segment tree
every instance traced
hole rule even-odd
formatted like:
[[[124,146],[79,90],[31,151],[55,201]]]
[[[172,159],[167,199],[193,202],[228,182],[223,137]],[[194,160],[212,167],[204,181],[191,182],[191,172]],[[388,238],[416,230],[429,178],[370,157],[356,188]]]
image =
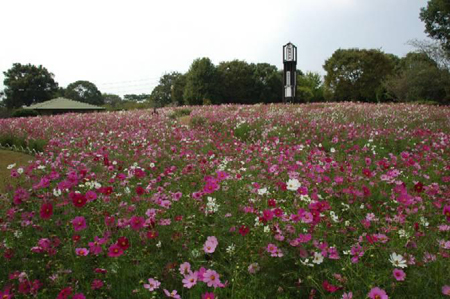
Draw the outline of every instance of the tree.
[[[421,40],[412,40],[407,43],[416,48],[416,52],[422,53],[426,55],[436,63],[438,67],[442,69],[446,69],[450,71],[450,51],[446,51],[443,47],[441,43],[434,41],[436,42]]]
[[[172,104],[177,104],[172,96],[172,92],[175,83],[180,76],[183,76],[177,72],[173,72],[164,75],[160,78],[159,83],[153,90],[150,96],[150,99],[153,103],[155,107],[163,107]]]
[[[283,82],[282,84],[283,77],[282,72],[279,71],[276,66],[265,63],[259,63],[255,64],[252,64],[253,71],[252,78],[254,86],[252,91],[254,100],[259,103],[264,103],[281,102],[282,98]]]
[[[384,84],[388,92],[394,100],[401,101],[434,101],[442,103],[446,103],[450,98],[450,75],[448,71],[444,69],[440,69],[435,61],[423,53],[417,53],[411,52],[401,59],[399,64],[397,73],[389,77]]]
[[[179,106],[181,106],[185,104],[183,97],[184,91],[186,84],[186,74],[180,74],[180,75],[176,77],[174,81],[172,86],[171,91],[172,102]]]
[[[118,95],[114,94],[104,93],[103,95],[102,93],[103,100],[104,98],[104,103],[113,106],[111,107],[115,107],[118,105],[122,102],[122,98]]]
[[[427,7],[421,9],[420,18],[425,24],[426,30],[425,30],[428,35],[434,39],[438,40],[443,46],[446,51],[450,53],[450,0],[430,0],[427,5]]]
[[[218,81],[217,70],[216,68],[209,58],[200,58],[193,61],[187,74],[186,75],[186,85],[184,91],[184,100],[187,105],[200,105],[210,103],[218,103]]]
[[[29,105],[49,100],[53,97],[58,88],[58,84],[54,80],[54,75],[41,65],[37,66],[31,65],[32,64],[23,65],[19,63],[14,63],[12,67],[7,71],[3,73],[5,77],[4,82],[5,87],[4,91],[5,97],[4,101],[7,108],[17,108],[25,105],[29,106]]]
[[[127,101],[141,102],[148,101],[150,98],[150,94],[147,94],[144,93],[140,94],[128,94],[124,95],[124,99]]]
[[[221,103],[237,103],[248,104],[254,102],[252,91],[254,87],[253,76],[253,70],[251,65],[244,61],[236,60],[226,62],[221,62],[217,68],[220,92]]]
[[[90,104],[95,105],[104,105],[104,100],[101,93],[94,84],[88,81],[80,81],[75,82],[68,85],[65,91],[65,97],[73,100]]]
[[[324,100],[324,95],[322,78],[319,73],[311,72],[306,72],[306,75],[297,75],[297,99],[301,102],[319,102]]]
[[[372,102],[384,100],[384,89],[382,83],[387,77],[393,73],[395,66],[395,61],[392,56],[378,50],[354,49],[338,49],[333,54],[325,63],[324,68],[327,73],[325,77],[325,86],[328,98],[335,101],[349,101],[347,100]]]

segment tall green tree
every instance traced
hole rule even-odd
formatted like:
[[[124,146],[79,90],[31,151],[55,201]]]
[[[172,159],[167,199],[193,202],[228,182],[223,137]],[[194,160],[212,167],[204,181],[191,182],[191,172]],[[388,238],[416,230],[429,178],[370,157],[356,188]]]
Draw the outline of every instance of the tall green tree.
[[[440,69],[437,63],[424,53],[417,53],[411,52],[400,60],[396,74],[389,77],[384,84],[389,94],[393,100],[400,101],[433,101],[441,103],[447,103],[450,99],[450,73],[445,69]]]
[[[181,106],[185,104],[183,96],[185,87],[186,85],[186,74],[180,74],[180,75],[176,77],[171,88],[171,92],[172,102],[176,104],[177,106]]]
[[[283,77],[282,72],[279,71],[276,66],[265,63],[258,63],[256,64],[252,64],[253,71],[252,78],[254,86],[252,91],[253,95],[253,99],[258,103],[265,103],[282,102],[282,85]]]
[[[441,42],[446,51],[450,53],[450,0],[429,0],[427,6],[427,7],[421,9],[420,18],[425,24],[426,29],[426,33],[431,37]]]
[[[184,91],[184,100],[187,105],[200,105],[210,103],[219,103],[218,80],[217,70],[216,68],[209,58],[198,58],[192,62],[189,70],[186,75],[186,85]]]
[[[65,91],[65,97],[73,100],[90,104],[95,105],[104,105],[104,100],[101,93],[96,86],[96,85],[88,81],[84,81],[80,80],[75,82],[68,85]]]
[[[153,90],[151,94],[150,99],[155,106],[156,107],[162,107],[167,106],[171,104],[176,104],[172,96],[172,91],[174,87],[175,81],[182,75],[176,71],[171,73],[165,74],[160,78],[159,83]]]
[[[324,96],[323,87],[322,77],[319,73],[313,72],[306,72],[306,74],[297,76],[297,100],[300,102],[320,102],[324,100]]]
[[[12,67],[4,73],[5,78],[3,83],[5,87],[4,91],[5,97],[4,101],[7,108],[17,108],[25,105],[27,106],[48,100],[52,98],[58,89],[58,85],[54,79],[54,75],[41,65],[37,66],[29,64],[23,65],[19,63],[14,63]]]
[[[237,103],[248,104],[257,99],[253,99],[252,89],[254,88],[253,75],[253,69],[251,65],[244,61],[234,60],[233,61],[221,62],[217,68],[220,92],[221,103]]]
[[[382,82],[393,73],[395,66],[395,61],[392,55],[388,55],[381,51],[372,49],[371,50],[361,49],[338,49],[333,54],[325,63],[324,68],[327,73],[325,77],[325,82],[324,86],[328,99],[335,101],[361,101],[368,102],[383,101],[385,92]]]

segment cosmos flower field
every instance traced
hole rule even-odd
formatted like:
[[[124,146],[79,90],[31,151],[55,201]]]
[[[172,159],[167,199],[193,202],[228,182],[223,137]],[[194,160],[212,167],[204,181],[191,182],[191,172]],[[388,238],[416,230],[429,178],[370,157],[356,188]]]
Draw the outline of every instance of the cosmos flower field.
[[[0,134],[11,134],[33,140],[46,140],[47,146],[27,165],[12,165],[8,189],[0,195],[0,298],[224,298],[446,298],[450,293],[450,108],[407,104],[378,105],[354,103],[330,104],[238,106],[234,105],[160,109],[156,116],[151,110],[90,114],[67,114],[57,116],[0,120]],[[191,116],[179,117],[181,108]]]

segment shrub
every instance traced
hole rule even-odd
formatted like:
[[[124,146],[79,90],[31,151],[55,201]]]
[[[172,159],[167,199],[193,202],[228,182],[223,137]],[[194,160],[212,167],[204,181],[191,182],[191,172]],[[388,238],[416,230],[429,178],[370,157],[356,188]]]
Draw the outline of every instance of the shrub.
[[[15,118],[22,117],[34,117],[39,115],[37,111],[33,110],[22,109],[18,109],[13,112],[12,117],[17,117]]]

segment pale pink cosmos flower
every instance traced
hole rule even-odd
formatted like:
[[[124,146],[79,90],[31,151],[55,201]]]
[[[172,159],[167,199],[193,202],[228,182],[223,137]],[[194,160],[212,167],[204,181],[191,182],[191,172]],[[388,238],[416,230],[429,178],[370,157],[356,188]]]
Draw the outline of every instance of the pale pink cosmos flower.
[[[180,299],[181,298],[180,295],[178,295],[176,290],[174,290],[171,292],[170,292],[166,289],[163,290],[166,296],[170,298]]]
[[[444,285],[442,288],[442,294],[448,296],[450,296],[450,286],[448,285]]]
[[[191,266],[189,262],[184,262],[184,263],[180,265],[179,270],[180,274],[185,275],[189,274],[191,271]]]
[[[207,285],[209,287],[213,286],[215,288],[220,286],[221,284],[219,279],[219,275],[216,271],[208,269],[203,275],[203,280]]]
[[[185,276],[183,280],[182,279],[183,285],[184,287],[189,289],[196,285],[198,277],[198,275],[197,271],[193,272],[192,272]]]
[[[214,236],[209,236],[203,247],[205,253],[213,253],[215,250],[218,244],[218,241],[216,237]]]
[[[393,275],[396,280],[399,281],[404,281],[406,277],[406,273],[403,270],[399,269],[394,269],[393,271]]]
[[[75,251],[78,256],[87,256],[89,254],[89,250],[85,248],[76,248]]]
[[[342,299],[352,299],[353,297],[353,296],[352,292],[347,292],[349,293],[345,293],[342,295]]]
[[[144,288],[148,289],[149,291],[153,291],[159,288],[159,287],[161,283],[159,281],[152,278],[149,278],[148,280],[148,284],[144,284]]]

